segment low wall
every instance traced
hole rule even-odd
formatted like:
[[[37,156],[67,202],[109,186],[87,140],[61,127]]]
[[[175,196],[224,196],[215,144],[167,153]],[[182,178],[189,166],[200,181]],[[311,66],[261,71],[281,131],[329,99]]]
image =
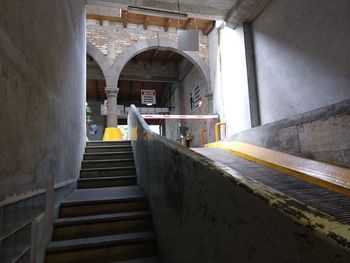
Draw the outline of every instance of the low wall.
[[[346,101],[328,106],[289,118],[269,124],[257,127],[238,133],[229,139],[236,140],[261,146],[307,158],[343,166],[350,167],[350,99]]]
[[[317,257],[317,262],[350,262],[349,245],[341,244],[339,236],[327,231],[331,228],[316,223],[319,213],[276,191],[262,185],[226,167],[222,167],[206,158],[167,139],[151,132],[146,124],[135,109],[131,108],[128,119],[129,129],[129,134],[134,150],[139,184],[147,194],[152,212],[159,250],[163,263],[208,262],[313,262]],[[330,219],[324,219],[327,226],[337,224]]]

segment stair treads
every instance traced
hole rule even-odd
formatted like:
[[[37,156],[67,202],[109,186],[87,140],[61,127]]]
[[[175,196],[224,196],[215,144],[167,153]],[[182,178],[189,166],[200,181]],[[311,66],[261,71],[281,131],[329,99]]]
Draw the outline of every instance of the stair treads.
[[[116,170],[116,171],[120,170],[135,169],[135,166],[126,166],[124,167],[111,167],[95,168],[87,168],[81,169],[81,173],[88,172],[97,172],[108,171],[112,171]]]
[[[129,158],[133,158],[133,152],[131,151],[122,151],[118,152],[104,152],[88,153],[84,153],[84,160],[92,160],[109,159],[118,159]]]
[[[135,232],[137,233],[132,233],[113,235],[94,237],[89,238],[73,239],[58,241],[51,241],[47,249],[47,252],[50,253],[58,252],[64,250],[72,250],[76,249],[98,247],[105,246],[115,244],[120,244],[136,242],[145,242],[154,240],[154,232]]]
[[[92,222],[99,222],[117,220],[124,220],[138,218],[142,218],[151,217],[151,213],[148,211],[138,211],[136,212],[127,212],[121,213],[105,214],[88,216],[76,217],[58,218],[55,222],[55,226],[69,225],[74,224],[80,224]]]
[[[74,203],[82,203],[86,202],[88,203],[93,202],[113,200],[135,199],[145,198],[144,193],[136,186],[123,186],[121,187],[108,187],[104,188],[82,189],[78,189],[68,198],[62,202],[62,206],[68,205]]]
[[[131,145],[131,141],[129,140],[125,140],[121,141],[88,141],[86,144],[86,146],[101,145]]]
[[[133,260],[121,261],[116,261],[112,263],[160,263],[160,260],[157,258],[154,257],[150,258],[141,258]]]

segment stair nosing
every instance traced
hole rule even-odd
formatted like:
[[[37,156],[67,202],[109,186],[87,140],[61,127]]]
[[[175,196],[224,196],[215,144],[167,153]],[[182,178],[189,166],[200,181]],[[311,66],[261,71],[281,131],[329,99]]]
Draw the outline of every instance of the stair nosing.
[[[70,207],[78,205],[91,205],[105,203],[115,203],[131,201],[138,201],[147,200],[147,198],[144,194],[144,196],[139,195],[141,196],[136,196],[119,198],[105,199],[85,200],[73,201],[61,202],[61,207],[66,208],[66,207]]]
[[[60,218],[56,219],[54,223],[54,227],[68,226],[73,225],[77,225],[91,223],[117,221],[127,220],[132,219],[151,218],[152,216],[150,212],[151,211],[142,210],[141,211],[133,212],[126,212],[107,214],[102,214],[85,216]]]
[[[148,231],[146,232],[139,232],[123,234],[112,235],[108,235],[96,237],[91,237],[75,239],[71,239],[55,241],[51,241],[46,251],[50,254],[50,253],[54,254],[56,252],[74,250],[88,248],[95,248],[102,247],[108,245],[118,244],[133,243],[149,241],[155,241],[155,236],[153,232]],[[115,239],[108,239],[113,237]]]
[[[96,148],[119,148],[128,147],[132,148],[132,145],[97,145],[93,146],[85,146],[85,150],[87,148],[91,149]]]
[[[92,181],[102,181],[107,180],[105,181],[114,180],[124,180],[137,178],[137,176],[135,175],[126,175],[122,176],[118,176],[104,177],[94,177],[82,178],[78,178],[78,182],[81,181],[81,182]]]
[[[88,168],[83,168],[79,171],[81,172],[88,171],[96,171],[113,170],[123,170],[134,169],[137,167],[133,166],[122,166],[118,167],[117,165],[117,167],[113,166],[114,167],[104,167]]]
[[[89,160],[84,160],[83,159],[82,164],[87,163],[93,163],[108,162],[112,162],[127,161],[134,161],[134,158],[127,158],[125,159],[105,159]]]
[[[134,152],[130,151],[127,151],[123,152],[102,152],[88,153],[84,153],[84,155],[101,155],[108,154],[110,155],[115,154],[130,154],[131,152],[131,154]]]

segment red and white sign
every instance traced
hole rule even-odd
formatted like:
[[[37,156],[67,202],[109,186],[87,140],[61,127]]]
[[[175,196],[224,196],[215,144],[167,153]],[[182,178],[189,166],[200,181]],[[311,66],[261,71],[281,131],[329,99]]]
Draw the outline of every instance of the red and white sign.
[[[156,104],[156,91],[154,90],[141,90],[141,103],[144,104],[151,105]]]
[[[142,114],[142,117],[145,119],[185,119],[189,120],[190,119],[200,119],[204,120],[211,119],[218,119],[218,115],[166,115],[148,114]]]

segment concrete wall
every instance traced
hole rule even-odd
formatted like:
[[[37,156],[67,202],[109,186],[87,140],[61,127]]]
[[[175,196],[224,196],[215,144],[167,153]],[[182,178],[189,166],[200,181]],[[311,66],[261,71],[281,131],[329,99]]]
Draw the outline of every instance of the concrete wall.
[[[346,0],[328,1],[311,0],[304,1],[285,0],[281,1],[273,0],[253,23],[253,28],[255,47],[257,76],[261,118],[263,124],[269,123],[339,102],[350,98],[350,50],[349,46],[350,40],[350,2]]]
[[[350,100],[349,100],[309,112],[301,114],[276,122],[260,126],[234,135],[231,139],[241,141],[274,149],[280,151],[333,164],[350,167]]]
[[[162,262],[167,263],[206,262],[210,263],[215,262],[314,262],[316,258],[318,262],[349,262],[350,256],[348,250],[343,250],[341,243],[331,239],[332,233],[312,222],[320,215],[315,214],[305,206],[286,196],[249,179],[226,167],[221,167],[202,156],[171,141],[150,132],[144,122],[140,120],[135,112],[130,112],[128,123],[137,165],[137,174],[139,183],[147,194],[152,212],[159,250]],[[327,224],[333,224],[330,220]]]
[[[223,28],[214,30],[209,35],[209,58],[211,82],[211,86],[213,93],[213,112],[220,114],[220,121],[227,123],[226,138],[231,136],[236,133],[251,128],[248,87],[245,54],[244,39],[242,26],[234,30],[227,27]],[[225,139],[224,132],[222,129],[222,139]]]
[[[54,187],[59,187],[75,180],[78,175],[85,141],[85,45],[85,22],[84,1],[57,0],[47,1],[14,0],[1,2],[0,15],[0,91],[0,121],[2,128],[0,139],[0,198],[1,212],[4,205],[44,192],[50,193],[45,200],[45,223],[39,224],[44,228],[42,232],[44,236],[40,241],[42,247],[51,233],[47,227],[51,224],[53,208]],[[23,207],[14,205],[15,213],[9,223],[15,223],[21,213]],[[14,247],[20,243],[10,238],[6,244],[11,251],[15,251]],[[13,262],[8,257],[5,261],[1,258],[1,262]],[[6,250],[2,243],[2,249]]]
[[[0,17],[0,67],[0,82],[1,87],[0,100],[4,103],[0,104],[0,122],[3,126],[2,133],[0,140],[1,148],[0,169],[1,190],[0,201],[7,197],[37,190],[45,187],[45,183],[51,176],[56,183],[77,177],[80,164],[85,136],[85,29],[83,1],[60,1],[56,0],[49,4],[42,0],[34,4],[30,1],[6,1],[1,4]]]

